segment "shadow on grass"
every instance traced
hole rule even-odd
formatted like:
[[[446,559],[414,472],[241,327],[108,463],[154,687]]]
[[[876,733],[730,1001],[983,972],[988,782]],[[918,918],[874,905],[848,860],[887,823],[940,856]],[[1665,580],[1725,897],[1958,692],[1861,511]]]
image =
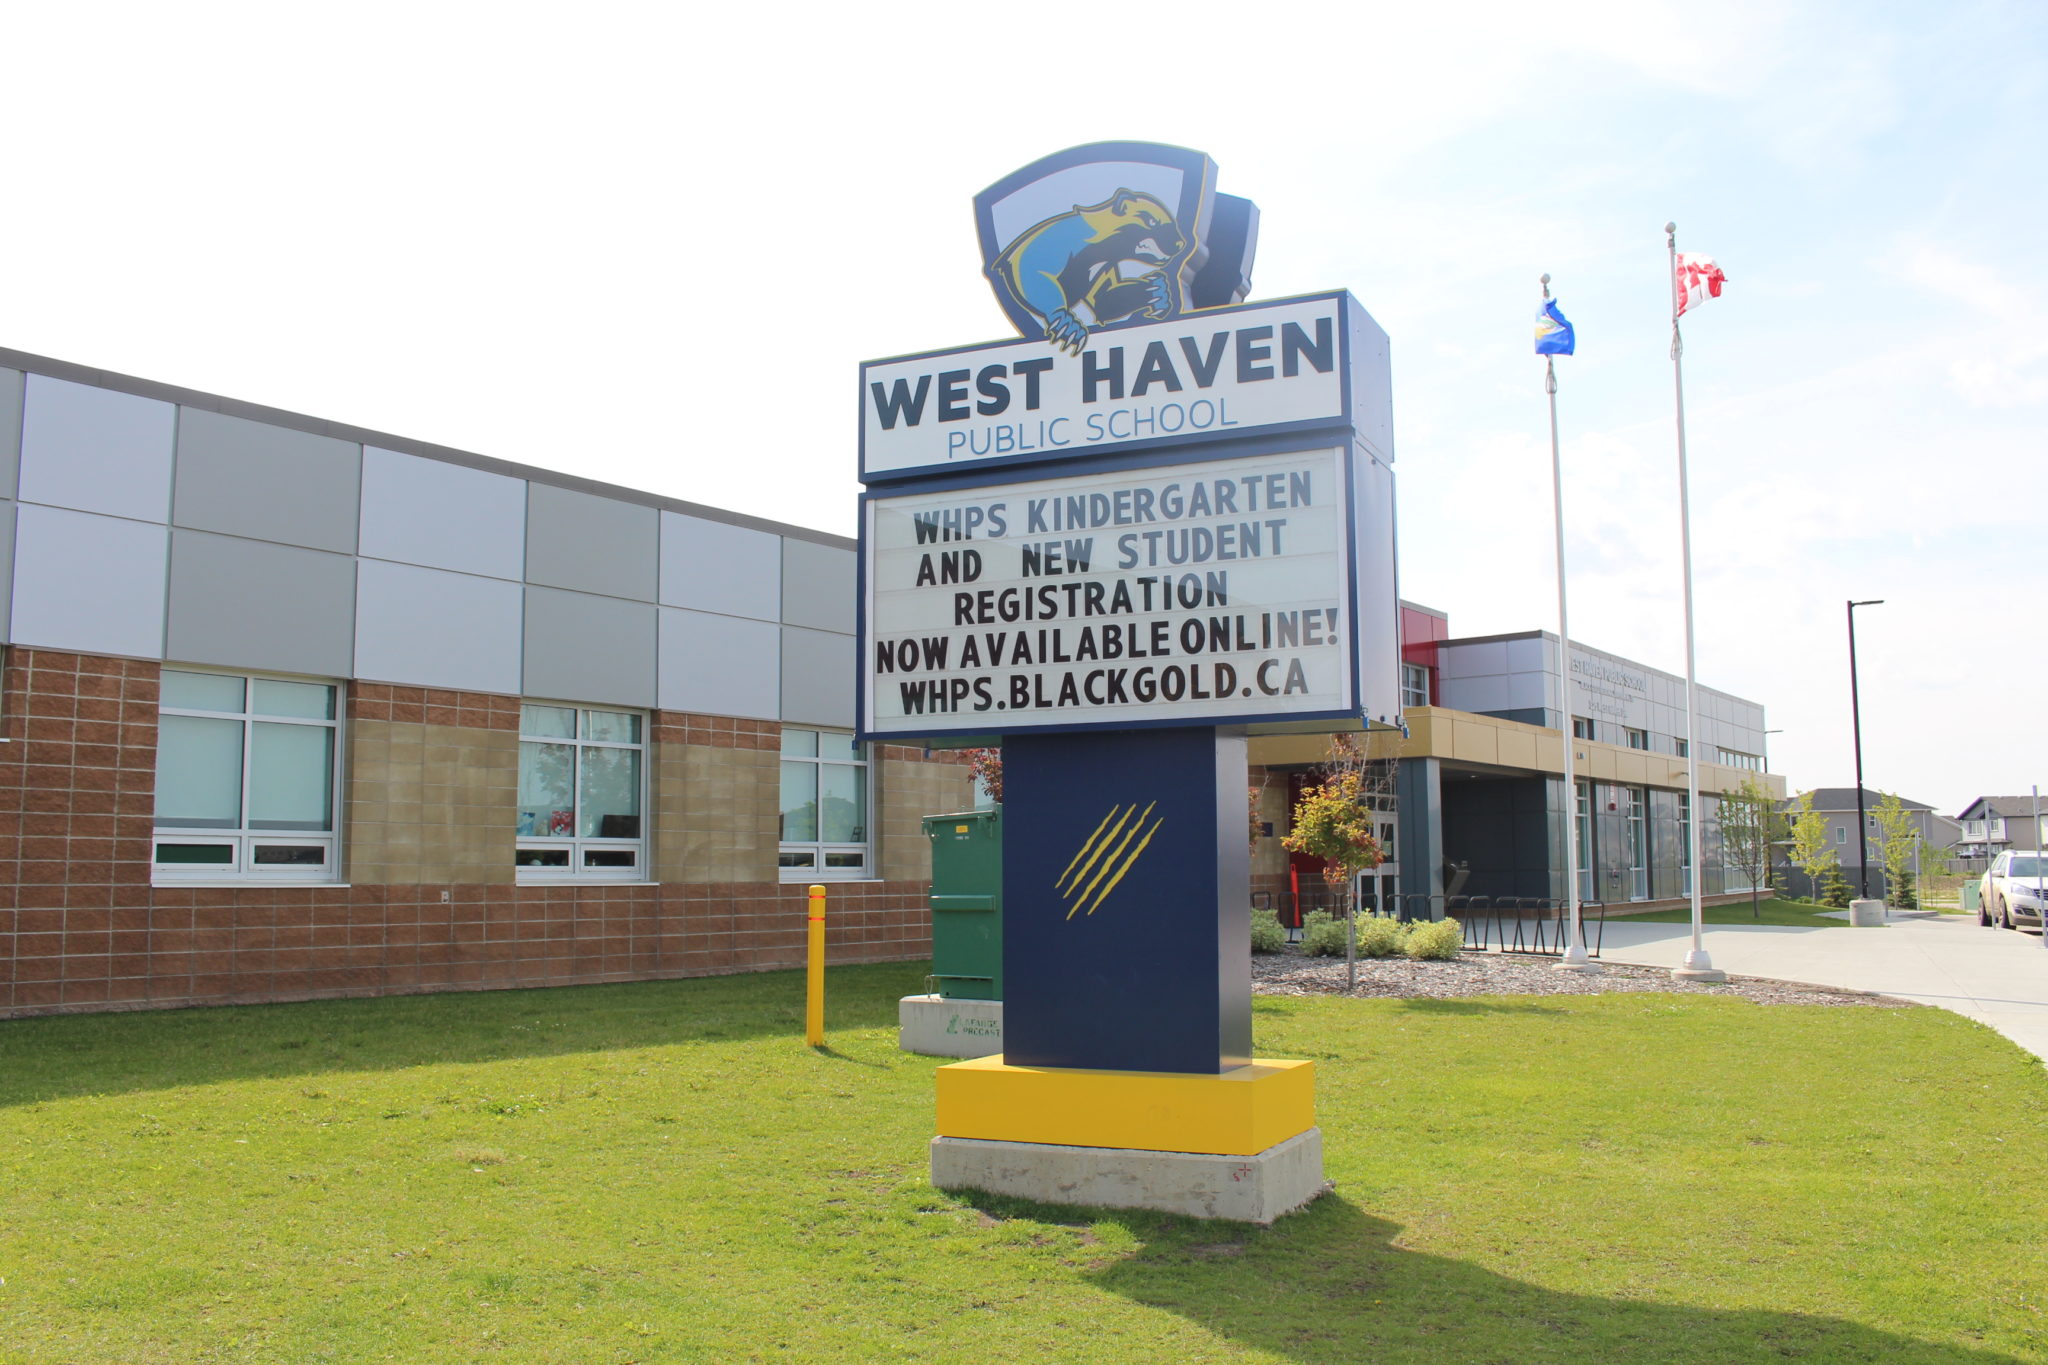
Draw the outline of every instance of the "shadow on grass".
[[[46,1016],[0,1021],[0,1107],[69,1097],[344,1071],[368,1071],[783,1036],[796,1048],[804,1047],[805,976],[800,970],[690,979],[106,1014]],[[921,990],[928,963],[834,966],[827,984],[827,1032],[896,1026],[898,998]],[[856,1060],[826,1048],[833,1060]]]
[[[1555,1015],[1567,1013],[1566,1009],[1554,1004],[1539,1003],[1528,997],[1492,996],[1486,997],[1430,998],[1395,998],[1399,1012],[1444,1016],[1470,1016],[1500,1014]]]
[[[1301,1362],[1600,1362],[1604,1365],[1659,1365],[1787,1359],[1904,1362],[1914,1365],[1987,1365],[2014,1359],[2006,1354],[1921,1341],[1840,1318],[1765,1310],[1727,1310],[1564,1292],[1521,1281],[1465,1262],[1400,1248],[1399,1227],[1331,1194],[1269,1228],[1124,1211],[1070,1208],[963,1192],[960,1196],[991,1218],[1018,1217],[1082,1227],[1108,1222],[1126,1226],[1142,1247],[1137,1253],[1085,1272],[1091,1283],[1136,1303],[1174,1313],[1211,1333]]]

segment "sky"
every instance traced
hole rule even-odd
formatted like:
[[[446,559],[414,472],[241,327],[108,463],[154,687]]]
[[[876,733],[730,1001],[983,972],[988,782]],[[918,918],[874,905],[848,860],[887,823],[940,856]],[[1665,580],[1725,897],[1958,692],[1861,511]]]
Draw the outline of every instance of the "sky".
[[[1448,612],[1456,636],[1555,627],[1548,425],[1530,323],[1546,271],[1580,340],[1559,374],[1572,636],[1671,672],[1685,671],[1664,223],[1727,271],[1727,293],[1686,319],[1685,368],[1699,680],[1766,704],[1772,766],[1795,789],[1853,781],[1844,601],[1883,599],[1856,612],[1865,782],[1955,814],[1974,796],[2048,785],[2042,678],[2048,675],[2048,346],[2042,131],[2048,128],[2048,8],[2037,4],[1179,5],[1102,22],[1100,8],[1051,3],[1021,9],[880,1],[862,6],[403,4],[21,6],[0,56],[11,274],[0,303],[0,345],[842,534],[854,533],[857,363],[1011,335],[980,270],[970,200],[987,183],[1060,147],[1117,138],[1200,148],[1263,214],[1252,299],[1348,287],[1391,335],[1403,596]]]

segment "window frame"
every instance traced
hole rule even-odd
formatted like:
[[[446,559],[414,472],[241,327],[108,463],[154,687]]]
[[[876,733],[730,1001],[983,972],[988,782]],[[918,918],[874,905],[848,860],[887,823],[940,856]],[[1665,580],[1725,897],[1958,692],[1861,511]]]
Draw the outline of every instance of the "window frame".
[[[1692,860],[1692,820],[1691,797],[1690,792],[1676,792],[1677,822],[1679,838],[1679,865],[1681,894],[1689,896],[1692,890],[1693,865]]]
[[[780,882],[808,883],[813,882],[874,880],[877,876],[874,832],[876,812],[872,745],[854,740],[852,731],[819,726],[783,726],[782,743],[778,743],[777,790],[777,877]],[[857,767],[863,802],[862,840],[856,842],[783,839],[782,830],[781,780],[785,763],[808,763],[821,778],[824,766]],[[832,734],[852,740],[857,757],[853,759],[828,758],[821,753],[806,755],[786,752],[787,736],[804,733],[820,738]],[[844,857],[857,852],[861,859],[859,867],[832,867],[825,865],[834,856]],[[787,865],[784,859],[805,854],[812,855],[813,861],[806,865]],[[818,785],[813,785],[813,804],[818,804]],[[821,819],[818,832],[823,833]]]
[[[1595,855],[1592,784],[1588,779],[1575,779],[1574,812],[1574,836],[1578,846],[1579,899],[1583,904],[1595,901],[1594,853]]]
[[[312,676],[168,663],[159,669],[157,764],[152,801],[162,788],[162,717],[168,715],[238,723],[241,736],[238,781],[238,824],[231,829],[159,823],[153,805],[151,878],[154,885],[186,885],[219,882],[253,885],[328,885],[342,883],[341,854],[346,752],[344,742],[347,697],[345,681]],[[250,824],[249,805],[254,758],[253,727],[260,723],[324,729],[331,735],[329,755],[328,827],[325,831],[261,829]],[[166,705],[161,694],[164,674],[187,674],[235,679],[242,685],[241,711],[229,712]],[[255,710],[256,683],[273,682],[323,687],[330,691],[332,715],[326,719],[277,715]],[[253,855],[257,849],[316,846],[322,850],[322,862],[314,867],[258,863]],[[227,862],[163,862],[159,855],[165,847],[222,847],[230,848]]]
[[[568,745],[575,750],[570,779],[570,835],[560,836],[518,833],[521,805],[516,768],[514,795],[514,884],[641,883],[651,881],[649,825],[651,715],[641,708],[521,697],[518,741],[522,759],[527,745]],[[583,754],[586,749],[626,750],[639,753],[636,800],[640,832],[634,837],[583,835],[573,832],[580,827],[583,801]],[[638,723],[638,741],[599,740],[584,738],[587,712],[632,716]],[[574,737],[527,735],[526,717],[529,706],[571,711],[575,717]],[[632,862],[626,867],[590,866],[590,856],[631,852]],[[563,866],[521,862],[521,855],[565,853]]]
[[[1427,666],[1403,661],[1401,668],[1401,704],[1404,710],[1409,706],[1426,707],[1430,705],[1430,671]]]
[[[1644,901],[1650,899],[1649,878],[1649,856],[1648,789],[1641,786],[1623,786],[1625,839],[1630,859],[1630,901]]]

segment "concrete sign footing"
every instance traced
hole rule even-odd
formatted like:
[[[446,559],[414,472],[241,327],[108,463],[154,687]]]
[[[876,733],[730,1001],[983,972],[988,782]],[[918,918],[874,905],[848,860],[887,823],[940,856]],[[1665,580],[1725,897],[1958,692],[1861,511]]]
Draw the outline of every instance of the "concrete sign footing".
[[[1850,912],[1849,924],[1854,927],[1881,927],[1887,923],[1884,900],[1872,898],[1851,900],[1849,908]]]
[[[899,1049],[916,1054],[971,1059],[1002,1053],[1004,1008],[1002,1001],[948,999],[936,994],[905,996],[899,1002]]]
[[[1137,1208],[1198,1218],[1241,1221],[1264,1225],[1302,1207],[1333,1187],[1323,1176],[1321,1129],[1313,1127],[1253,1155],[1226,1155],[1058,1145],[949,1137],[935,1137],[931,1144],[931,1176],[934,1187],[948,1191],[977,1190],[1047,1203],[1112,1208]]]

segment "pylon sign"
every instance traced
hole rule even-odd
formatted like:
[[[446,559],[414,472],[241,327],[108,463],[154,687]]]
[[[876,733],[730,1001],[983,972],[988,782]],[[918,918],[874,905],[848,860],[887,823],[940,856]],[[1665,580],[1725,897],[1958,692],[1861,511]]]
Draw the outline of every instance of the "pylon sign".
[[[1245,785],[1247,736],[1266,732],[1357,727],[1397,716],[1399,671],[1390,370],[1386,334],[1346,292],[1246,303],[1259,216],[1249,201],[1216,193],[1214,162],[1187,149],[1121,141],[1074,148],[1024,167],[976,196],[976,219],[988,282],[1020,338],[868,362],[861,370],[860,730],[870,738],[1004,747],[1004,1054],[941,1070],[934,1178],[1031,1193],[954,1165],[977,1143],[1004,1143],[1003,1170],[1057,1169],[1077,1151],[1227,1155],[1260,1172],[1285,1147],[1298,1176],[1302,1143],[1316,1142],[1310,1065],[1251,1056]]]

